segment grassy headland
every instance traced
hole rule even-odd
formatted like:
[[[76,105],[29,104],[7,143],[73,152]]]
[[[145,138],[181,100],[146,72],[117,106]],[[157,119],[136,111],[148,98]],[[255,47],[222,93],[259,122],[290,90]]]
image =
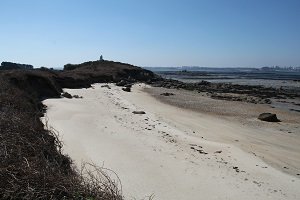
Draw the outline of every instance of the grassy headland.
[[[104,174],[98,169],[98,177],[94,177],[86,167],[80,172],[72,167],[72,160],[66,155],[61,152],[62,146],[55,133],[45,127],[40,118],[46,109],[41,102],[45,98],[59,98],[63,88],[77,88],[90,87],[92,83],[101,82],[117,82],[121,80],[126,80],[130,82],[142,81],[143,82],[150,82],[157,77],[151,72],[128,64],[109,61],[96,61],[83,63],[79,65],[66,65],[64,70],[60,71],[44,69],[18,70],[4,70],[0,71],[0,137],[1,141],[0,148],[0,199],[84,199],[88,198],[97,199],[122,199],[119,188]]]

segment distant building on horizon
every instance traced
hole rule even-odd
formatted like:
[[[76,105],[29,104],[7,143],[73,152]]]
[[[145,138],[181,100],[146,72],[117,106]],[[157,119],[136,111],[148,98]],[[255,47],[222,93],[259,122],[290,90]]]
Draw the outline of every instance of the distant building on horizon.
[[[101,54],[99,61],[103,61],[104,60],[102,55]]]

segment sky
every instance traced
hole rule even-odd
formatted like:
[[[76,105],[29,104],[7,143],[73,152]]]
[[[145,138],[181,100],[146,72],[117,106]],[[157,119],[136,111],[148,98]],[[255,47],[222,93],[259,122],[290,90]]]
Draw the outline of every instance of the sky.
[[[80,63],[92,60],[97,60],[102,53],[104,59],[124,62],[140,66],[192,66],[215,67],[258,67],[278,65],[283,66],[300,66],[300,0],[47,0],[0,0],[0,62],[7,61],[30,64],[36,67],[50,67],[59,68],[68,63]]]

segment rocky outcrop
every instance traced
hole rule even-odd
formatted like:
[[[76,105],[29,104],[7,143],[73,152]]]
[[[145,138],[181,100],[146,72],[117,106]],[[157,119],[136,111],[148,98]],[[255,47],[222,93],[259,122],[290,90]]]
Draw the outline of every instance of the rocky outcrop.
[[[276,114],[270,113],[263,113],[259,115],[258,118],[258,119],[262,121],[273,122],[279,122],[281,121],[277,118]]]
[[[282,89],[277,89],[268,87],[258,86],[241,85],[226,83],[211,83],[206,81],[202,81],[197,83],[185,83],[177,80],[167,79],[162,79],[154,82],[153,81],[151,85],[155,87],[161,87],[173,89],[182,89],[206,93],[209,96],[215,99],[227,100],[234,101],[240,101],[252,103],[268,104],[272,103],[271,102],[270,98],[281,99],[292,98],[300,97],[300,94],[294,91],[289,91]]]
[[[159,95],[166,96],[173,96],[174,94],[175,93],[171,93],[165,92],[167,93],[163,93]]]

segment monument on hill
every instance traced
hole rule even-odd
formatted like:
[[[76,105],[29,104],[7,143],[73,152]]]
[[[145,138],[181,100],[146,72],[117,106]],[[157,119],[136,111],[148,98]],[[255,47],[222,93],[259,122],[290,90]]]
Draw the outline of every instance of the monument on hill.
[[[101,54],[99,61],[103,61],[104,60],[102,55]]]

